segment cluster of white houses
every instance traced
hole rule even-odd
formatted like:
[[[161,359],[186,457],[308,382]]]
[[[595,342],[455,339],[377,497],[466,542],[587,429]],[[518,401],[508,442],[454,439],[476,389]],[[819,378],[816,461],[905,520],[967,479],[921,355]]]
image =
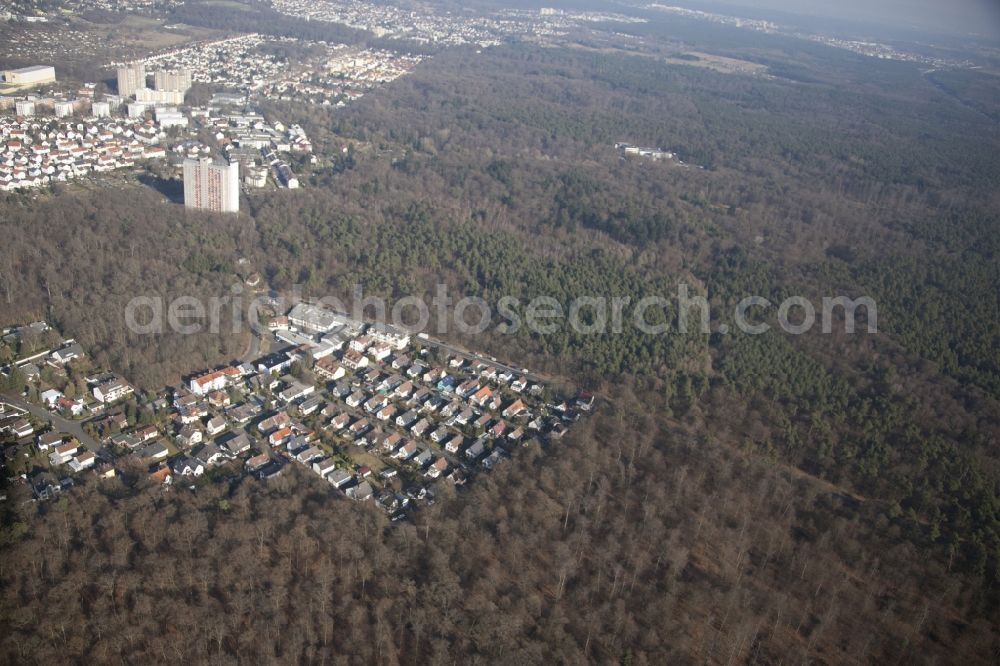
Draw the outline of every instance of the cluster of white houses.
[[[102,172],[132,166],[139,160],[163,158],[167,155],[164,148],[159,145],[160,130],[154,120],[94,119],[83,121],[70,121],[51,118],[22,118],[0,117],[0,191],[43,186],[53,182],[64,181],[91,173]]]

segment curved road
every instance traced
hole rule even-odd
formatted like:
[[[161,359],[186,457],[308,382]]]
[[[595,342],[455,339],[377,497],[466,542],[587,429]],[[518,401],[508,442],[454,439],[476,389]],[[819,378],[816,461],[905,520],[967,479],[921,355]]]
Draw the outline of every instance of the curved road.
[[[2,397],[3,401],[22,409],[37,417],[48,420],[57,431],[70,433],[86,448],[102,457],[103,450],[100,444],[84,431],[82,427],[82,422],[70,420],[49,411],[41,406],[29,403],[19,396],[3,393]]]

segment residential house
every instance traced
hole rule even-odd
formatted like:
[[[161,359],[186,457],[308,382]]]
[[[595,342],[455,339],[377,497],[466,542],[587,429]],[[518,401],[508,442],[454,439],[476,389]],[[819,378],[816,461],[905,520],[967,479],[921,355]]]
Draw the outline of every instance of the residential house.
[[[129,448],[129,450],[133,450],[138,447],[141,443],[134,433],[118,433],[110,436],[110,444],[117,447]]]
[[[379,383],[376,388],[377,391],[384,392],[391,394],[405,381],[402,375],[396,373],[394,374],[384,376]]]
[[[362,418],[357,421],[350,426],[349,431],[352,435],[359,435],[364,433],[368,431],[371,427],[370,423],[367,418]]]
[[[184,476],[199,477],[205,472],[205,466],[203,462],[196,458],[186,455],[182,455],[171,461],[170,466],[173,474],[177,476]]]
[[[95,386],[92,392],[94,396],[99,402],[107,404],[123,399],[133,393],[133,388],[123,379],[119,377],[114,377]]]
[[[338,431],[346,427],[351,422],[351,416],[346,413],[341,413],[331,419],[329,426],[333,431]]]
[[[351,394],[346,400],[346,404],[350,407],[358,407],[365,400],[366,394],[362,391],[358,390]]]
[[[53,451],[49,456],[49,460],[52,465],[59,465],[66,464],[79,450],[79,445],[75,442],[67,442],[55,446]]]
[[[294,360],[287,351],[279,351],[258,359],[256,365],[258,372],[269,374],[273,374],[285,371],[293,364]]]
[[[35,498],[41,501],[52,499],[60,494],[62,490],[62,484],[56,481],[55,477],[47,472],[41,472],[31,477],[31,485],[33,494]]]
[[[411,440],[407,440],[407,442],[400,447],[394,454],[393,457],[397,459],[407,460],[417,454],[417,443]]]
[[[392,347],[387,343],[383,342],[379,342],[374,344],[368,349],[368,353],[376,362],[381,361],[389,357],[392,352]]]
[[[258,478],[263,481],[270,480],[279,476],[282,472],[282,464],[274,460],[271,460],[255,472]]]
[[[197,404],[181,407],[178,412],[177,419],[183,424],[192,424],[199,421],[209,413],[205,405]]]
[[[73,417],[78,417],[83,414],[86,404],[82,397],[72,400],[62,397],[57,400],[56,407],[61,411],[70,413]]]
[[[389,399],[385,396],[380,394],[372,397],[363,405],[366,412],[373,413],[379,411],[389,403]]]
[[[339,399],[345,399],[351,394],[353,390],[349,384],[345,382],[339,382],[329,389],[330,396]]]
[[[288,387],[279,394],[279,398],[287,404],[306,397],[310,395],[315,391],[315,387],[311,385],[307,385],[294,380]]]
[[[312,463],[312,470],[321,477],[325,477],[330,473],[336,469],[336,464],[332,459],[326,458],[328,459],[317,460]]]
[[[502,419],[491,426],[487,432],[490,437],[497,438],[502,436],[507,427],[506,422]]]
[[[93,392],[94,396],[98,401],[106,404],[120,400],[132,394],[133,390],[125,380],[120,377],[114,377],[95,386]]]
[[[428,449],[424,449],[412,459],[413,461],[418,467],[423,468],[431,464],[434,458],[433,453]]]
[[[204,439],[202,431],[192,425],[187,425],[182,427],[176,438],[178,445],[184,448],[188,448],[201,443]]]
[[[325,357],[317,361],[314,365],[314,373],[319,377],[329,381],[334,381],[338,380],[346,375],[346,370],[335,360],[329,357]]]
[[[422,376],[422,381],[426,384],[435,384],[443,378],[448,376],[446,371],[442,368],[436,367],[425,372]]]
[[[258,425],[258,429],[263,433],[268,433],[274,430],[288,426],[291,420],[288,414],[282,411],[275,414],[274,415],[263,420]]]
[[[139,450],[136,455],[141,459],[154,460],[162,460],[166,458],[169,452],[166,446],[158,442],[154,442]]]
[[[292,436],[292,430],[288,427],[283,427],[271,433],[269,437],[269,442],[272,447],[280,446],[286,443]]]
[[[505,418],[512,418],[523,412],[526,408],[526,406],[522,399],[519,398],[511,403],[503,410],[502,415]]]
[[[194,395],[203,396],[209,393],[223,389],[241,376],[240,370],[234,366],[206,373],[193,378],[189,381],[189,389]]]
[[[246,469],[251,473],[255,472],[269,463],[271,459],[268,453],[264,452],[248,459],[245,464]]]
[[[384,438],[381,443],[381,449],[388,454],[394,452],[403,441],[403,437],[397,433],[391,433]]]
[[[229,437],[220,442],[221,446],[225,448],[230,454],[234,456],[242,454],[248,451],[251,447],[251,442],[248,436],[245,432],[241,432],[231,437]]]
[[[432,463],[427,472],[427,476],[431,478],[437,478],[446,472],[449,466],[447,459],[443,457],[439,457],[434,463]]]
[[[205,426],[207,434],[212,438],[226,430],[227,426],[225,419],[221,417],[217,416],[208,420]]]
[[[317,411],[323,406],[324,402],[320,396],[313,396],[308,398],[299,405],[299,413],[303,416],[308,416]]]
[[[431,395],[423,404],[421,410],[430,413],[435,412],[445,405],[445,400],[437,396]]]
[[[228,392],[221,390],[217,390],[208,394],[207,399],[210,406],[220,409],[223,409],[230,406],[232,401]]]
[[[353,349],[349,349],[344,354],[341,362],[343,366],[353,371],[366,367],[369,362],[368,357]]]
[[[368,327],[367,335],[374,341],[387,343],[394,349],[398,351],[403,349],[410,344],[410,335],[405,331],[391,325],[377,322]]]
[[[300,463],[308,465],[314,461],[323,458],[324,454],[320,448],[314,445],[307,448],[296,455],[296,458]]]
[[[465,452],[465,456],[471,460],[475,460],[481,457],[486,451],[486,441],[484,437],[479,437]]]
[[[467,398],[475,394],[481,389],[478,381],[474,379],[470,379],[460,384],[456,390],[457,395],[463,398]]]
[[[213,442],[202,446],[198,451],[193,454],[195,458],[203,463],[206,468],[222,464],[233,458],[232,454],[226,449]]]
[[[459,434],[454,434],[444,445],[444,449],[450,453],[457,453],[464,442],[463,436]]]
[[[348,488],[345,492],[348,497],[357,501],[367,501],[373,496],[373,490],[371,484],[366,481],[364,481],[356,486]]]
[[[51,431],[39,435],[36,439],[37,448],[41,451],[46,451],[51,447],[59,446],[63,440],[62,435],[55,431]]]
[[[473,394],[469,400],[473,404],[480,407],[484,406],[492,400],[493,394],[492,390],[488,387],[483,387]]]
[[[80,344],[72,342],[52,352],[49,356],[50,363],[60,366],[63,366],[73,360],[84,356],[84,352]]]
[[[58,404],[59,399],[64,397],[63,393],[55,389],[50,389],[43,392],[39,396],[42,402],[47,408],[52,409]]]
[[[353,481],[353,476],[345,470],[337,469],[327,475],[326,477],[329,483],[336,488],[340,489],[347,485]]]
[[[294,436],[286,441],[285,446],[288,453],[293,457],[311,447],[307,438],[300,435],[301,436]]]
[[[418,418],[418,413],[412,409],[396,417],[396,425],[403,428],[408,428],[411,424],[415,423]]]
[[[466,407],[459,413],[453,417],[455,422],[460,425],[465,425],[471,420],[475,413],[471,408]]]
[[[94,466],[96,462],[96,455],[90,451],[85,451],[73,457],[68,463],[69,468],[75,473]]]
[[[370,337],[362,335],[351,340],[349,344],[349,349],[363,354],[373,343],[373,341]]]
[[[416,422],[411,428],[411,433],[415,436],[419,437],[423,435],[423,433],[427,431],[430,426],[430,422],[425,418]]]
[[[499,447],[497,447],[482,462],[483,467],[488,470],[504,459],[504,451]]]
[[[144,443],[155,439],[159,436],[159,432],[155,425],[149,425],[136,429],[132,434],[138,443]]]

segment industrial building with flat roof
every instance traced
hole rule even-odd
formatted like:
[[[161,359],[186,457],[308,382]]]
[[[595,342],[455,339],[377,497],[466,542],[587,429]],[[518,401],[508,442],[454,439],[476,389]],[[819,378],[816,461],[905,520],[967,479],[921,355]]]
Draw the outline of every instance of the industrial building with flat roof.
[[[3,81],[6,86],[21,88],[29,87],[46,83],[52,83],[56,81],[56,77],[54,67],[41,65],[37,65],[18,69],[6,70],[2,71]]]

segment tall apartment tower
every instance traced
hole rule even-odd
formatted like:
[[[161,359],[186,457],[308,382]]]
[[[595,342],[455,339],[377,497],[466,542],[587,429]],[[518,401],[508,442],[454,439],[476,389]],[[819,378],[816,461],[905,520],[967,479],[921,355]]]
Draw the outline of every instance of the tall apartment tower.
[[[136,62],[117,69],[118,94],[123,97],[131,97],[135,95],[137,89],[146,88],[146,76],[144,63]]]
[[[220,164],[207,157],[198,159],[186,159],[183,164],[184,200],[185,207],[216,212],[236,213],[239,209],[239,172],[238,163]]]
[[[154,89],[158,91],[168,91],[185,92],[191,88],[192,84],[192,75],[190,70],[182,69],[174,71],[162,70],[158,70],[154,72]]]

